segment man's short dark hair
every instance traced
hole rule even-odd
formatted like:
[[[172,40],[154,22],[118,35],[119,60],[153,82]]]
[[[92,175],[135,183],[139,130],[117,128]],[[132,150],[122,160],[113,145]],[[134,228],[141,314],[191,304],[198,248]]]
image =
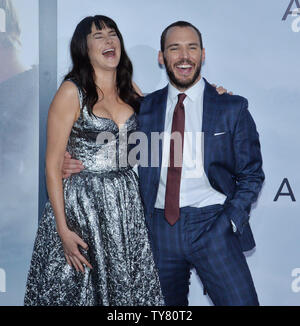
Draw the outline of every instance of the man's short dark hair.
[[[203,47],[202,36],[200,32],[195,26],[188,22],[184,21],[177,21],[166,27],[161,36],[161,51],[163,52],[165,48],[165,41],[168,30],[174,27],[190,27],[194,29],[197,33],[199,37],[200,43],[200,47],[202,51]]]

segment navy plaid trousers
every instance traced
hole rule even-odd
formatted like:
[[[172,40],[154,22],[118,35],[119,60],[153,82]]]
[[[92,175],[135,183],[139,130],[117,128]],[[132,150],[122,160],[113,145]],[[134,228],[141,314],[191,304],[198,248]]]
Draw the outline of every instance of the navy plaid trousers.
[[[206,291],[215,305],[241,306],[252,305],[259,305],[257,295],[249,269],[238,238],[233,232],[230,220],[223,213],[223,205],[213,205],[202,208],[186,207],[180,209],[180,218],[174,226],[170,226],[164,216],[164,210],[155,209],[153,214],[146,219],[154,257],[158,270],[163,294],[167,306],[188,306],[189,281],[192,268],[195,268],[197,273],[201,280]]]

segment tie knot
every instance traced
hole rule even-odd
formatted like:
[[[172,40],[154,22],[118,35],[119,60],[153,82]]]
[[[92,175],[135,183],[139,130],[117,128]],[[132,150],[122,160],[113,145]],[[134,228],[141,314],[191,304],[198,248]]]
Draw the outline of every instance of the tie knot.
[[[181,105],[182,105],[185,98],[186,98],[186,94],[182,93],[181,93],[179,94],[178,95],[178,104]]]

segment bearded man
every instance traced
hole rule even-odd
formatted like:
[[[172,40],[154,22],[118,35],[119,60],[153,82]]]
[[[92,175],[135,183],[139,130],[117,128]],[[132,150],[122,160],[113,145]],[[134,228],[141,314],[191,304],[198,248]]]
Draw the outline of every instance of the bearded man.
[[[172,24],[165,29],[161,37],[161,50],[159,54],[159,63],[165,65],[170,83],[164,88],[146,96],[142,103],[139,114],[140,130],[149,136],[149,167],[138,166],[140,188],[145,210],[145,214],[166,305],[188,305],[189,280],[191,267],[195,269],[214,305],[259,305],[258,299],[251,275],[243,252],[252,249],[255,245],[249,222],[249,215],[252,203],[256,201],[264,179],[259,139],[255,124],[248,110],[248,101],[243,97],[227,94],[219,95],[215,88],[201,76],[201,66],[205,59],[205,52],[200,31],[190,23],[181,21]],[[164,133],[162,146],[155,149],[150,140],[153,133]],[[150,165],[157,160],[158,166]]]

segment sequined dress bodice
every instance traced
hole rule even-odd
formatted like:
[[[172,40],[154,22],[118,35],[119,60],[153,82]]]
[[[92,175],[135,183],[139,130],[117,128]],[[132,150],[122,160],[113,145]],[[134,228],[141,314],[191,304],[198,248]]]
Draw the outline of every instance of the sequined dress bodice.
[[[89,172],[104,173],[112,171],[118,171],[121,169],[131,168],[128,162],[129,146],[127,146],[127,140],[131,133],[135,131],[137,127],[137,118],[134,112],[119,129],[117,125],[113,120],[106,118],[99,117],[94,115],[89,115],[86,107],[84,107],[81,112],[80,116],[72,128],[67,147],[67,151],[71,154],[72,158],[82,161],[85,168],[85,172]]]

